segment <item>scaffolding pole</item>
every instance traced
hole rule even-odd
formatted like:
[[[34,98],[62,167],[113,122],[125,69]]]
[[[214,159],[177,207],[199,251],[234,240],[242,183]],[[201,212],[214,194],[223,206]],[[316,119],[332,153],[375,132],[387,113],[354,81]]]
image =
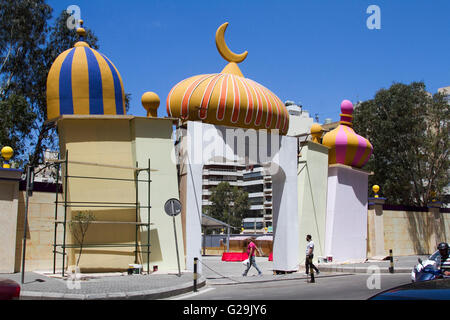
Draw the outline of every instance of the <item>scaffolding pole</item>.
[[[150,212],[151,207],[150,203],[150,198],[151,192],[150,194],[151,178],[151,162],[149,157],[148,162],[148,179],[147,184],[148,190],[148,195],[147,216],[148,227],[147,238],[147,272],[149,275],[150,271],[150,267],[149,269],[150,261],[150,242],[151,222],[150,218],[151,210]]]
[[[64,214],[63,235],[63,243],[62,247],[63,251],[62,255],[62,277],[64,277],[65,264],[66,256],[66,238],[67,218],[67,206],[68,176],[68,150],[66,150],[65,161],[65,166],[64,171],[65,169],[65,174],[64,179],[65,177],[64,194]]]
[[[58,217],[58,205],[59,177],[60,165],[59,163],[55,165],[56,169],[56,187],[55,196],[55,221],[57,221]],[[54,241],[53,244],[53,274],[57,273],[56,272],[56,248],[55,244],[57,243],[57,230],[58,224],[55,223]],[[58,157],[59,159],[59,155],[58,153]]]
[[[151,222],[150,218],[151,210],[150,200],[151,190],[151,162],[148,158],[148,168],[139,168],[136,161],[136,167],[115,166],[106,164],[100,166],[123,169],[130,169],[134,170],[134,179],[128,179],[101,177],[75,176],[69,176],[68,168],[69,160],[69,154],[67,150],[64,160],[59,159],[55,161],[51,161],[57,168],[57,178],[56,182],[54,234],[53,255],[53,273],[56,274],[56,255],[60,253],[63,257],[62,262],[62,277],[64,277],[66,258],[67,254],[66,249],[80,248],[80,245],[66,244],[67,228],[67,223],[72,222],[67,217],[67,209],[71,207],[93,207],[116,208],[131,208],[135,207],[136,213],[135,222],[123,221],[96,221],[93,223],[106,224],[136,224],[135,240],[135,244],[110,244],[106,243],[100,244],[83,244],[83,247],[89,248],[104,247],[134,247],[135,263],[139,261],[138,257],[139,253],[147,253],[147,274],[150,274],[150,234]],[[136,195],[134,203],[82,201],[72,202],[68,200],[68,184],[69,178],[84,179],[95,179],[134,182]],[[62,163],[65,165],[64,172],[64,196],[63,200],[64,212],[64,217],[63,221],[58,221],[58,206],[60,205],[58,197],[59,172]],[[146,182],[148,186],[148,201],[147,206],[141,206],[139,202],[139,182]],[[146,227],[148,231],[147,234],[147,244],[139,244],[139,232],[141,226]],[[63,237],[61,245],[57,243],[58,224],[63,224]],[[140,210],[147,207],[147,223],[139,222],[140,214]],[[141,171],[147,171],[148,175],[147,179],[143,180],[138,179]],[[70,163],[85,165],[101,165],[87,162],[70,161]],[[140,247],[146,247],[146,250],[139,250]],[[62,252],[56,249],[61,246]]]

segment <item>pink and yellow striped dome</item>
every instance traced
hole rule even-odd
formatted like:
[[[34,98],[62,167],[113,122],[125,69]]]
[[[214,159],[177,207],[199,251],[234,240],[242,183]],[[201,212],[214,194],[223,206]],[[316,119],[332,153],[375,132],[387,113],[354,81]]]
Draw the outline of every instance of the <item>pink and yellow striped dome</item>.
[[[246,59],[248,51],[242,54],[236,54],[230,51],[225,42],[224,33],[229,23],[223,23],[216,32],[216,45],[220,54],[230,63],[219,73],[200,75],[191,77],[180,82],[173,87],[168,95],[166,108],[169,117],[174,117],[186,120],[201,121],[212,124],[253,129],[279,130],[279,134],[286,135],[289,128],[289,114],[283,102],[271,91],[254,81],[244,77],[237,64]]]
[[[237,127],[260,129],[279,129],[281,134],[286,134],[288,130],[289,116],[284,103],[271,91],[259,84],[251,80],[232,73],[223,73],[200,75],[191,77],[177,84],[170,92],[167,99],[167,112],[170,117],[193,120],[201,120],[207,123]]]
[[[341,104],[341,111],[342,111],[340,123],[338,127],[324,135],[322,144],[331,148],[329,154],[329,164],[334,164],[338,163],[359,168],[362,168],[368,161],[373,151],[373,147],[369,141],[355,133],[352,127],[352,122],[353,104],[348,100],[344,100]]]

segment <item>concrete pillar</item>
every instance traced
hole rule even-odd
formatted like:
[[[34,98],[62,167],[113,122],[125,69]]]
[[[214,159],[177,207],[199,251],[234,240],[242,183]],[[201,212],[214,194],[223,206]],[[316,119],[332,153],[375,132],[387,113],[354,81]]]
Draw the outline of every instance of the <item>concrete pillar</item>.
[[[16,235],[17,229],[18,209],[19,187],[19,183],[22,172],[22,170],[12,169],[6,169],[0,168],[0,244],[0,273],[15,273]]]
[[[329,166],[328,179],[327,206],[325,249],[325,255],[333,257],[333,262],[354,261],[364,261],[367,257],[367,223],[368,195],[367,193],[369,172],[340,164],[334,164]]]
[[[307,243],[305,239],[307,234],[311,235],[315,245],[314,252],[315,259],[325,256],[325,241],[327,202],[328,162],[328,152],[329,148],[320,144],[308,141],[301,144],[301,154],[299,158],[298,179],[299,236],[298,238],[300,251],[300,263],[304,266],[306,245]]]
[[[279,271],[297,271],[300,265],[299,246],[298,239],[299,235],[297,191],[297,163],[296,159],[297,153],[297,139],[293,137],[282,137],[279,153],[272,158],[272,163],[279,167],[275,174],[272,174],[273,188],[273,217],[274,221],[273,264],[273,269]]]
[[[385,198],[369,198],[369,217],[370,238],[369,237],[370,244],[370,255],[374,258],[382,258],[386,257],[387,253],[385,252],[384,241],[384,233],[383,210],[383,205],[385,202]]]

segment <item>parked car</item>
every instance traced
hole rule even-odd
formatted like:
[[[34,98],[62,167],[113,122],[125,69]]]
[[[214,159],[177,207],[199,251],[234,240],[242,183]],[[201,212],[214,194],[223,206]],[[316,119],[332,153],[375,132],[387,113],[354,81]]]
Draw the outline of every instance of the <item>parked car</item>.
[[[19,299],[20,295],[20,292],[21,288],[19,284],[13,280],[0,278],[0,300],[8,300]]]
[[[435,251],[434,253],[421,263],[419,263],[412,269],[411,274],[411,278],[412,282],[415,282],[417,278],[417,274],[421,272],[424,267],[433,267],[433,268],[437,267],[440,262],[440,255],[439,251]]]
[[[450,279],[439,279],[427,281],[411,283],[394,288],[380,293],[368,299],[371,300],[450,300]]]

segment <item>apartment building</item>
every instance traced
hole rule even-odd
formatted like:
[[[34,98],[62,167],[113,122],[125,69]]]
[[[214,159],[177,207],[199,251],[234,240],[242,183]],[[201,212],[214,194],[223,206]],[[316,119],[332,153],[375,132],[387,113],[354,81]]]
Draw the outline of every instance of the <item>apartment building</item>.
[[[285,104],[287,110],[289,114],[289,129],[287,135],[290,136],[300,136],[304,135],[308,133],[311,126],[314,122],[314,118],[310,117],[308,110],[304,110],[302,106],[292,101],[286,101]]]
[[[222,182],[227,182],[233,187],[237,187],[242,188],[243,182],[243,173],[245,169],[245,166],[234,164],[236,163],[211,163],[209,164],[205,164],[203,168],[202,191],[202,202],[203,206],[208,206],[212,204],[209,199],[212,193],[212,189],[216,187]]]
[[[264,171],[263,167],[259,165],[255,165],[245,170],[243,174],[243,189],[249,194],[250,210],[249,216],[254,217],[263,217],[265,227],[271,227],[273,222],[272,215],[272,177]]]
[[[446,86],[448,87],[443,87],[438,89],[438,92],[444,94],[445,96],[445,98],[444,99],[448,102],[446,103],[450,104],[450,86]]]
[[[264,172],[264,168],[259,165],[249,166],[244,166],[231,163],[211,163],[204,165],[203,169],[202,190],[202,206],[208,206],[213,204],[209,200],[212,193],[212,189],[222,182],[228,182],[231,186],[235,186],[247,192],[249,197],[250,210],[247,216],[252,217],[264,218],[265,227],[271,227],[273,222],[272,215],[272,177]]]

